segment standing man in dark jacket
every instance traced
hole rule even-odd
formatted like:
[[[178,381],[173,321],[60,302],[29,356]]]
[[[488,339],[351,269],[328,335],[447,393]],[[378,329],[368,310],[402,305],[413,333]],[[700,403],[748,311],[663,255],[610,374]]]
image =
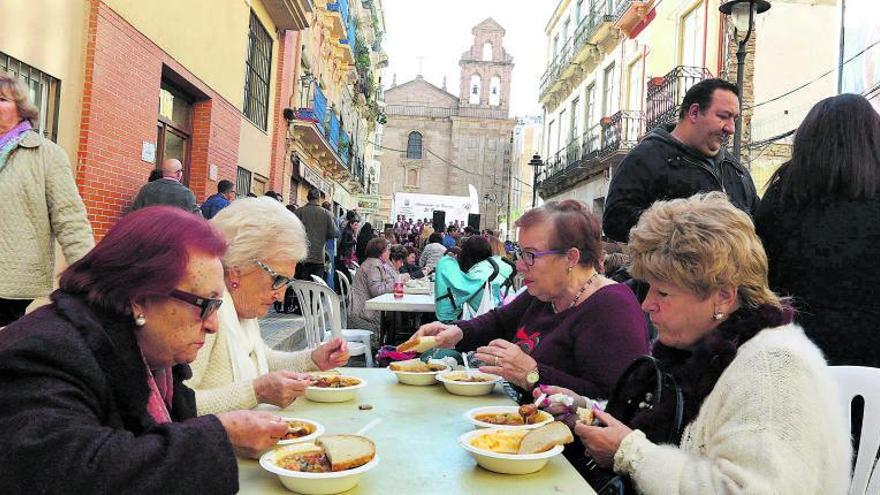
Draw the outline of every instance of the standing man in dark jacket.
[[[331,213],[320,206],[320,190],[312,188],[307,195],[308,204],[297,209],[294,213],[302,222],[307,233],[309,244],[308,255],[303,261],[297,264],[295,278],[302,280],[312,281],[311,275],[316,275],[323,279],[325,275],[325,267],[324,262],[326,241],[338,237],[339,233]]]
[[[236,198],[235,187],[231,181],[223,179],[218,184],[218,192],[210,197],[202,204],[201,209],[202,215],[207,219],[211,219],[221,210],[230,204]]]
[[[140,189],[131,207],[131,212],[152,205],[163,205],[174,206],[200,215],[201,211],[196,202],[196,198],[193,192],[180,182],[182,175],[182,163],[176,159],[168,159],[163,162],[160,168],[162,172],[162,178],[146,184]]]
[[[687,91],[681,106],[678,123],[669,129],[656,128],[623,159],[610,185],[603,218],[603,229],[606,235],[616,241],[627,242],[630,229],[637,223],[642,212],[655,201],[689,197],[699,192],[724,191],[735,206],[752,215],[756,211],[759,201],[751,175],[724,147],[725,142],[734,132],[735,122],[740,110],[737,86],[721,79],[706,79],[696,84]]]

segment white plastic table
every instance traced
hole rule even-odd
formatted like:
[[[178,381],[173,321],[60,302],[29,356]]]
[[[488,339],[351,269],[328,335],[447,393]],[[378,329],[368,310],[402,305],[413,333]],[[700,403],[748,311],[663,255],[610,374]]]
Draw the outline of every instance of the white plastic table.
[[[596,495],[562,454],[555,457],[539,472],[526,475],[502,475],[482,469],[468,453],[458,445],[458,437],[474,428],[463,416],[466,411],[481,406],[514,404],[503,392],[499,383],[491,395],[475,397],[449,395],[440,384],[422,387],[397,384],[395,374],[384,368],[343,368],[342,373],[367,379],[367,386],[359,390],[356,399],[345,403],[329,404],[313,403],[302,397],[279,414],[318,421],[324,425],[328,434],[354,432],[375,418],[382,418],[382,422],[365,434],[377,445],[378,466],[363,476],[358,486],[344,494],[431,494],[454,495],[465,494],[496,495],[530,494],[563,494]],[[239,459],[240,494],[289,494],[276,476],[262,469],[256,460]],[[371,404],[372,410],[359,410],[358,404]]]

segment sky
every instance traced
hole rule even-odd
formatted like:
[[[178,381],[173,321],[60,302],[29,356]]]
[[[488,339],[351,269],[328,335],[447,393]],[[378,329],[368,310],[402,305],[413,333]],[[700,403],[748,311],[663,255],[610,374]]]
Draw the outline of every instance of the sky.
[[[383,85],[387,88],[396,74],[397,83],[401,84],[415,78],[420,72],[427,81],[438,86],[442,86],[443,76],[447,76],[447,91],[457,96],[459,87],[459,58],[473,43],[472,28],[490,16],[505,28],[504,47],[514,60],[511,94],[511,116],[541,115],[541,108],[537,101],[539,81],[544,69],[544,28],[559,0],[382,0],[386,29],[383,46],[389,58],[389,65],[384,72]]]

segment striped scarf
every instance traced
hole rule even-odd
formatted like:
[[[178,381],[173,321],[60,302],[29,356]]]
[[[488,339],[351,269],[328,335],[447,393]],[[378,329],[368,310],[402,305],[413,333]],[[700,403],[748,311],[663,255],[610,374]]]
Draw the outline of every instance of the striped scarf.
[[[18,145],[27,131],[32,130],[32,126],[28,120],[23,120],[23,121],[6,133],[1,135],[0,136],[0,172],[4,168],[11,153]]]

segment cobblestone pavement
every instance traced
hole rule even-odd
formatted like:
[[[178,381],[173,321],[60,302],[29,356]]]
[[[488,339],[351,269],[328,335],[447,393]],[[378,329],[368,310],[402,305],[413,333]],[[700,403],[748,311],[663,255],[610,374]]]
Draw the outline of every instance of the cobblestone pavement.
[[[288,351],[303,350],[306,346],[304,335],[304,321],[302,315],[279,313],[271,308],[267,315],[260,320],[260,326],[262,337],[269,347],[275,350]],[[356,367],[365,367],[365,360],[363,356],[357,356],[350,359],[349,366]]]

